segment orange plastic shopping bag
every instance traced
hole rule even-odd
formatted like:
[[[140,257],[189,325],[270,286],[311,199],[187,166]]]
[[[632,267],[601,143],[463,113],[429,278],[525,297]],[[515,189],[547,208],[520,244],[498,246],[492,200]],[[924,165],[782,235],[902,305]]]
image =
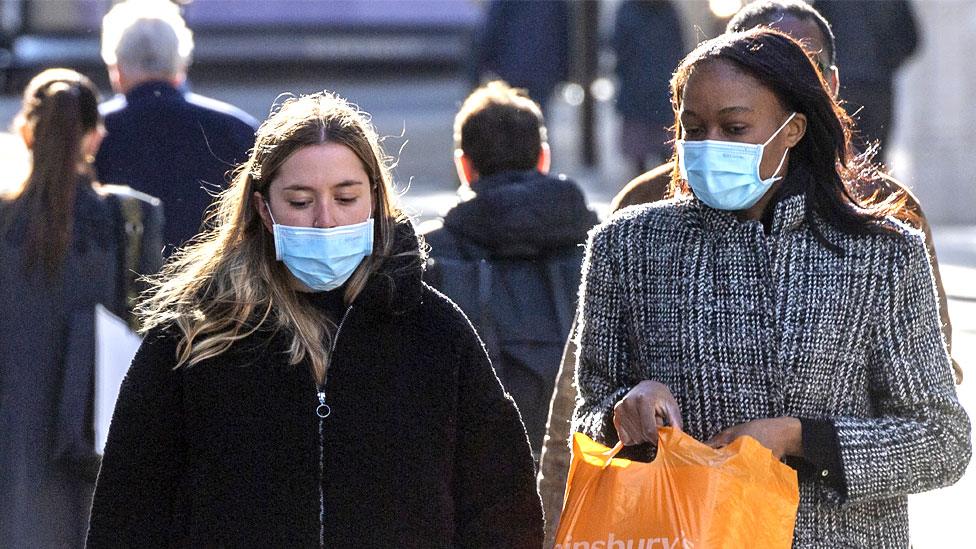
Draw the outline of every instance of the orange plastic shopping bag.
[[[687,549],[746,548],[755,549],[790,548],[799,498],[796,472],[773,457],[771,452],[751,437],[740,437],[723,449],[714,450],[684,433],[668,427],[659,428],[657,459],[648,464],[613,457],[622,449],[621,444],[611,450],[578,433],[574,435],[572,460],[568,476],[566,498],[557,534],[555,549]]]

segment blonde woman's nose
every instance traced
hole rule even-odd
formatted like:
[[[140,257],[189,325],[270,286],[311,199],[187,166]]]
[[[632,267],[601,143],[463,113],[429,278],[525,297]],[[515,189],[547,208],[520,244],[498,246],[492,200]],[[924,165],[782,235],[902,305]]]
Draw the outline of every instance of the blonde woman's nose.
[[[313,222],[313,227],[318,228],[332,228],[337,226],[338,224],[335,214],[327,203],[322,203],[317,210],[315,218]]]

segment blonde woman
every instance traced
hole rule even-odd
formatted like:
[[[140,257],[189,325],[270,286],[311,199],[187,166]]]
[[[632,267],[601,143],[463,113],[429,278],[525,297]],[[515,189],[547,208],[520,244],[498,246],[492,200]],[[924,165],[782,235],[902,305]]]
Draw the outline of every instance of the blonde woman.
[[[451,302],[421,282],[423,256],[413,229],[394,203],[387,160],[365,115],[334,95],[323,93],[289,100],[258,129],[255,149],[219,202],[210,231],[172,258],[142,306],[147,335],[124,383],[116,410],[95,495],[88,546],[132,546],[425,547],[469,546],[536,547],[542,543],[542,519],[525,432],[511,399],[504,393],[470,324]]]

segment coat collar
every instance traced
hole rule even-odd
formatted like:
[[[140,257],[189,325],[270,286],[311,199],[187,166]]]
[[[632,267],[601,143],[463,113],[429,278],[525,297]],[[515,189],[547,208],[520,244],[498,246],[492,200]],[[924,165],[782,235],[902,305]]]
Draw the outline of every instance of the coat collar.
[[[348,307],[353,307],[357,318],[365,318],[371,323],[383,323],[421,306],[423,294],[422,273],[426,258],[412,224],[408,219],[395,221],[393,250],[383,259],[378,268],[368,279],[364,287],[350,305],[343,302],[346,285],[332,291],[320,292],[302,292],[299,297],[302,301],[324,313],[338,324]],[[276,351],[287,353],[290,340],[280,340]],[[273,335],[281,335],[270,322],[263,328]]]
[[[129,90],[125,95],[126,103],[130,104],[150,100],[154,98],[165,99],[182,98],[185,90],[180,88],[175,87],[170,83],[163,81],[149,81],[138,85]]]
[[[803,166],[790,166],[790,170],[760,220],[756,221],[742,221],[731,212],[712,208],[704,204],[696,197],[692,196],[690,200],[691,208],[701,226],[707,230],[734,231],[759,222],[767,234],[778,235],[793,231],[802,225],[807,216],[807,208],[806,190],[810,185],[810,178]]]
[[[697,225],[708,231],[718,231],[723,232],[736,231],[752,224],[761,224],[768,227],[768,234],[773,235],[784,234],[795,230],[803,224],[806,216],[807,202],[804,193],[780,198],[768,209],[763,221],[754,220],[742,221],[734,213],[709,207],[695,197],[689,198],[689,206]]]
[[[407,219],[396,221],[394,235],[394,244],[390,254],[384,258],[377,271],[372,274],[364,287],[352,304],[356,309],[361,309],[371,316],[378,319],[392,315],[401,315],[419,306],[422,299],[422,275],[425,258],[417,235],[411,222]]]

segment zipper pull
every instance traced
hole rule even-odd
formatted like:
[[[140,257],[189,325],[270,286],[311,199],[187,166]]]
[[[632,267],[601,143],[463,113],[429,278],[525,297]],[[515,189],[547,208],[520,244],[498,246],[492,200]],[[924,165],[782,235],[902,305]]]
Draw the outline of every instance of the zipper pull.
[[[318,394],[319,405],[316,409],[316,413],[318,417],[323,419],[328,417],[331,413],[331,408],[326,402],[326,397],[325,392],[321,391]]]

